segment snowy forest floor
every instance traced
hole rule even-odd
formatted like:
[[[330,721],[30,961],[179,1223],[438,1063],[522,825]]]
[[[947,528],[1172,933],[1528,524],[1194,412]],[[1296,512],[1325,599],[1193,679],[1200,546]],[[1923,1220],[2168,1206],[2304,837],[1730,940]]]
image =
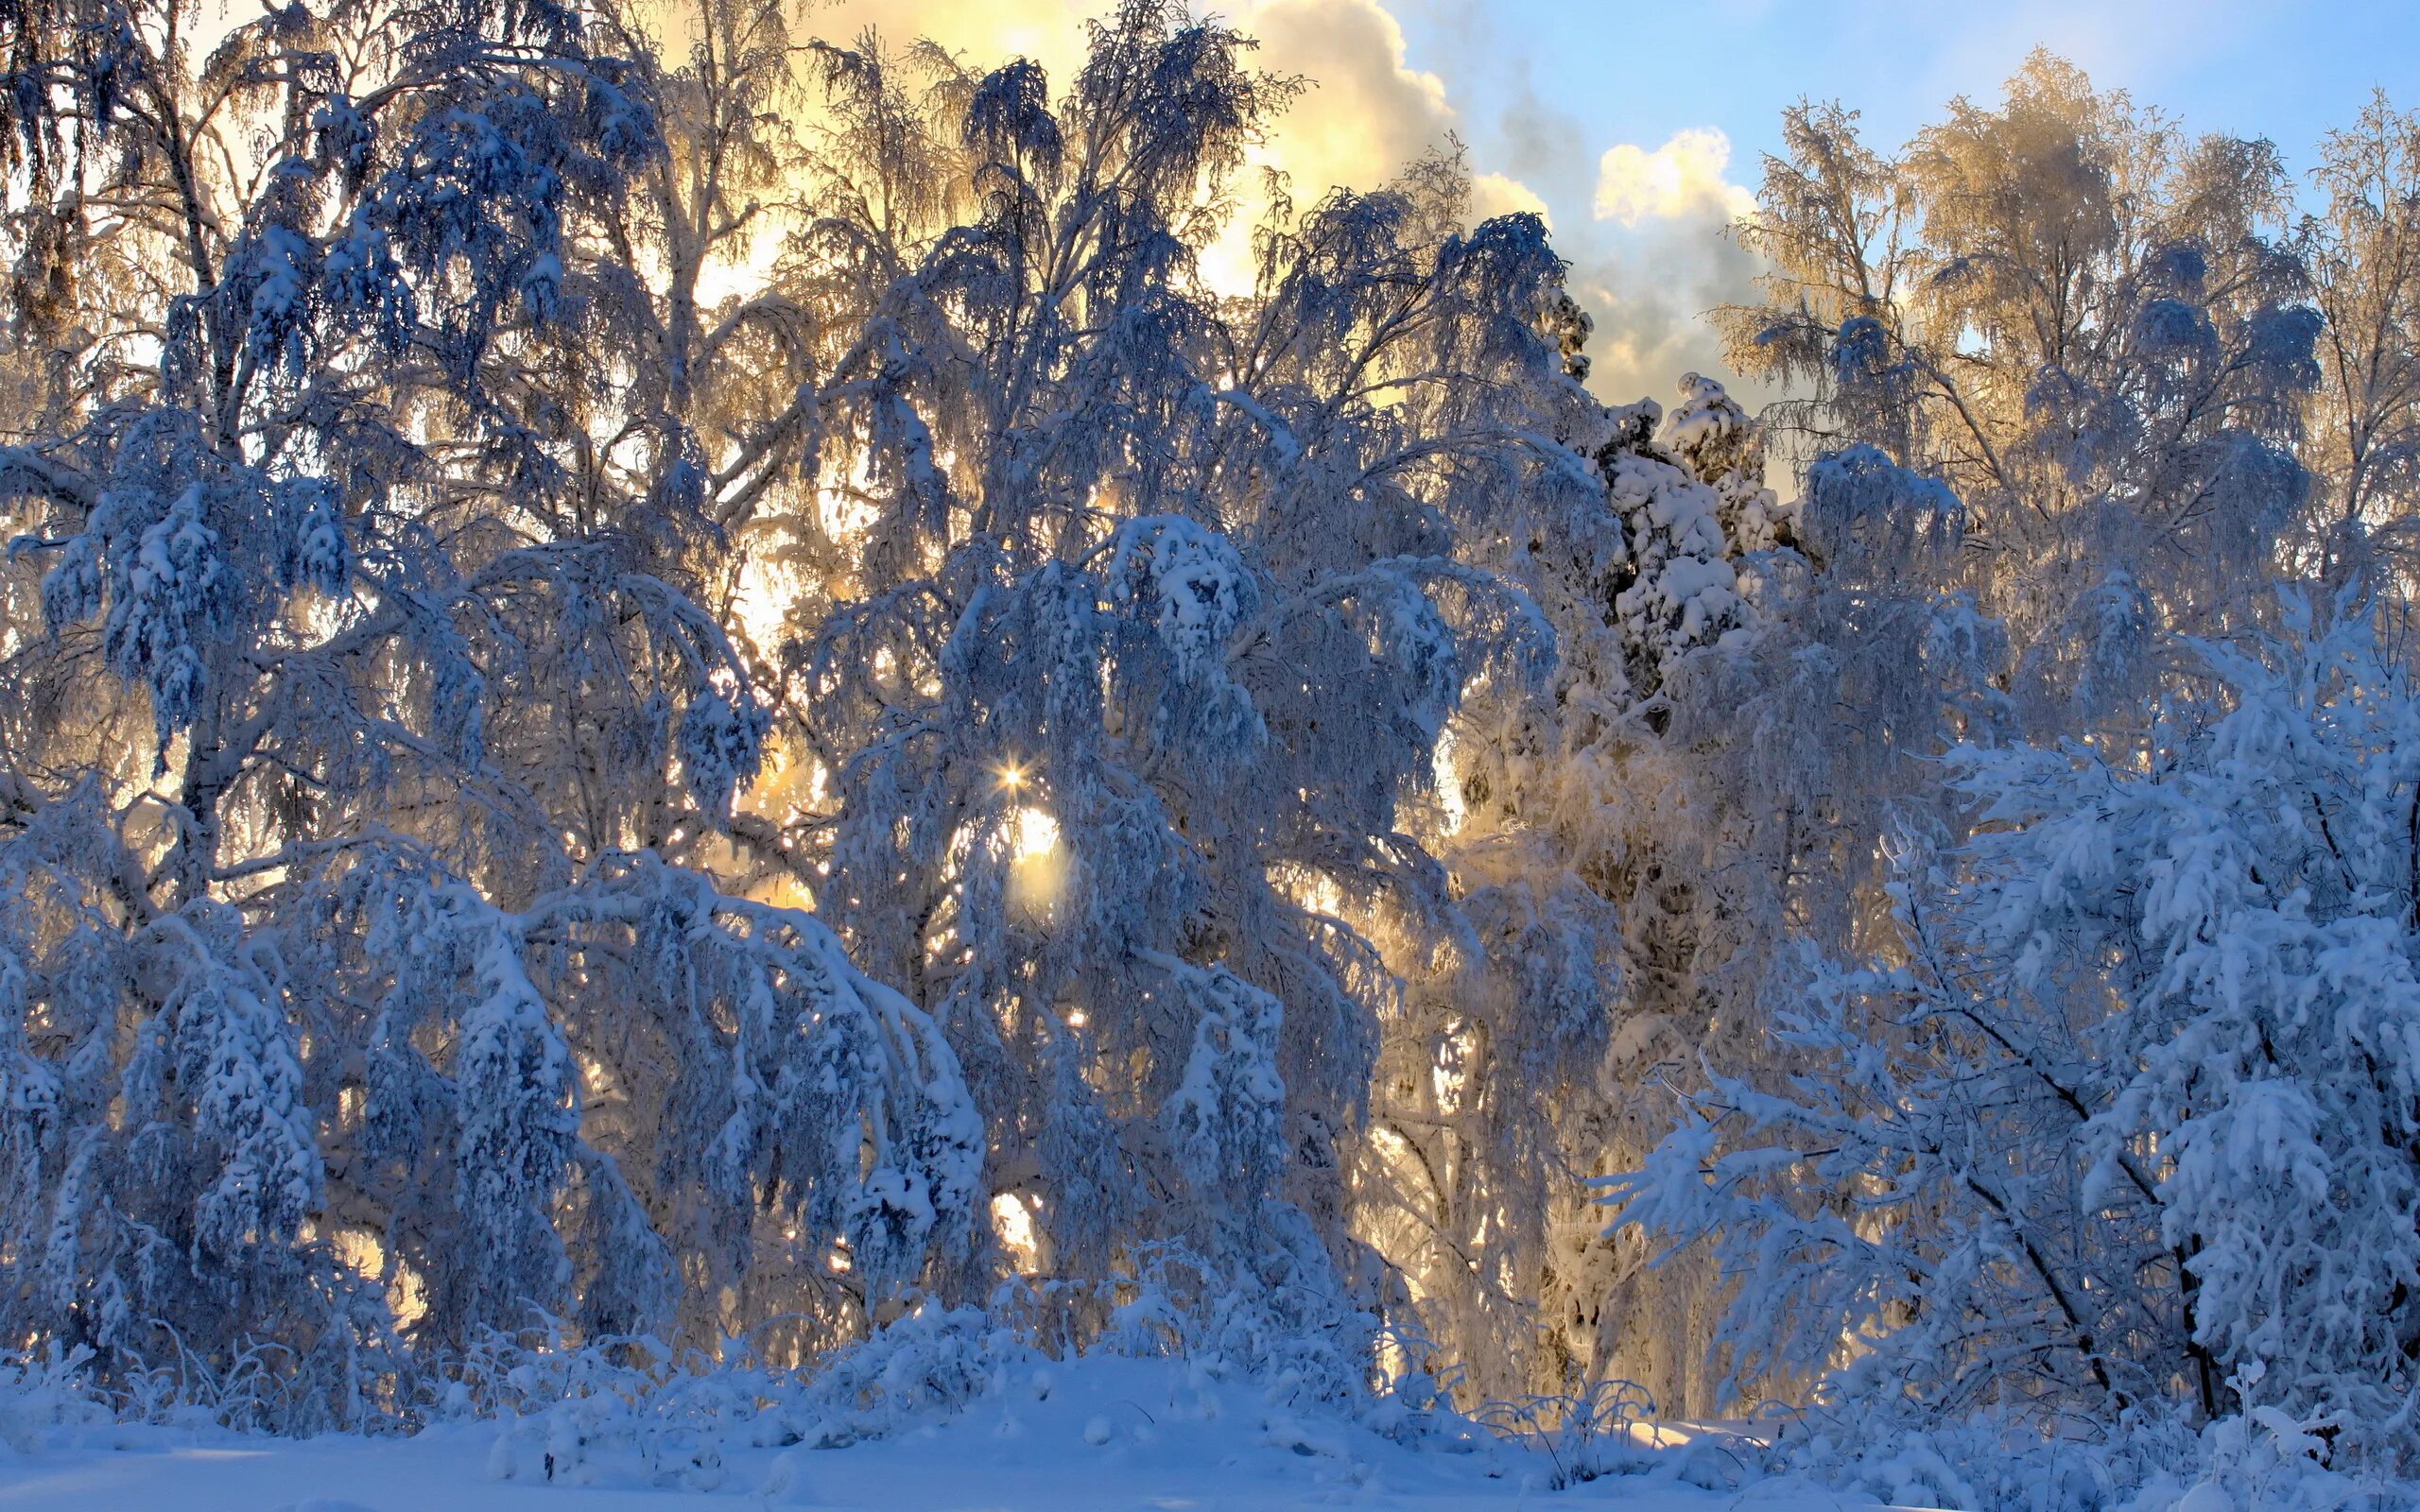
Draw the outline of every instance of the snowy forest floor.
[[[1736,1459],[1709,1443],[1679,1444],[1644,1456],[1634,1473],[1607,1475],[1556,1492],[1547,1454],[1505,1441],[1460,1451],[1407,1448],[1357,1423],[1267,1406],[1265,1390],[1251,1383],[1204,1383],[1170,1362],[1097,1359],[1025,1374],[961,1411],[890,1437],[825,1451],[724,1443],[706,1451],[675,1445],[671,1459],[703,1462],[680,1472],[651,1469],[636,1446],[597,1449],[570,1475],[545,1480],[545,1431],[538,1424],[449,1423],[410,1437],[281,1439],[147,1426],[94,1427],[17,1452],[0,1448],[0,1510],[78,1512],[673,1512],[682,1508],[822,1507],[903,1512],[1239,1512],[1260,1508],[1345,1506],[1423,1512],[1513,1507],[1616,1506],[1631,1512],[1855,1512],[1881,1504],[1789,1479],[1741,1480]]]

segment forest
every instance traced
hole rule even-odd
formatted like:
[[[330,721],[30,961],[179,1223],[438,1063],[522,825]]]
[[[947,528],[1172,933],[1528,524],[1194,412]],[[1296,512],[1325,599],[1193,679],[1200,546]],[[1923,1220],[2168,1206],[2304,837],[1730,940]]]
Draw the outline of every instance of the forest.
[[[1473,170],[1451,141],[1371,185],[1290,183],[1252,152],[1308,86],[1185,0],[1118,0],[1087,24],[1075,71],[824,21],[786,0],[0,0],[0,1393],[268,1435],[385,1435],[595,1396],[641,1413],[712,1378],[751,1401],[803,1391],[868,1439],[913,1406],[979,1396],[991,1358],[1205,1360],[1394,1437],[1509,1435],[1568,1451],[1633,1419],[1750,1422],[1760,1462],[1897,1500],[1976,1508],[2402,1505],[2420,1454],[2420,119],[2377,95],[2300,173],[2269,142],[2203,134],[2039,51],[1996,99],[1950,101],[1907,144],[1873,140],[1849,99],[1795,103],[1733,237],[1761,269],[1754,298],[1711,312],[1730,369],[1638,396],[1591,390],[1591,322],[1542,216],[1476,213]],[[2254,1501],[2175,1501],[2189,1465]]]

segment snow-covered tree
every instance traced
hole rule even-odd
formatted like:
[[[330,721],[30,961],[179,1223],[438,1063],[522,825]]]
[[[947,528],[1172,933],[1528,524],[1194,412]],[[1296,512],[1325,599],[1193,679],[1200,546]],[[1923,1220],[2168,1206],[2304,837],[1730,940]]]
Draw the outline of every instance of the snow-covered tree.
[[[1474,678],[1518,684],[1547,659],[1552,637],[1525,595],[1461,544],[1505,526],[1526,502],[1594,484],[1557,415],[1586,406],[1544,315],[1559,301],[1561,266],[1530,217],[1466,226],[1460,165],[1439,159],[1384,191],[1281,209],[1259,232],[1256,288],[1222,299],[1195,276],[1229,176],[1284,89],[1249,69],[1243,39],[1160,4],[1131,4],[1096,26],[1086,64],[1063,86],[1026,61],[978,75],[931,51],[824,50],[829,119],[813,145],[826,213],[794,242],[776,279],[829,319],[816,352],[818,472],[780,524],[790,595],[786,700],[801,743],[789,812],[764,805],[738,831],[761,864],[810,895],[863,964],[935,1016],[964,1065],[987,1130],[990,1200],[1034,1236],[1022,1255],[977,1245],[940,1284],[977,1297],[1011,1262],[1063,1282],[1124,1284],[1177,1243],[1241,1305],[1337,1342],[1346,1376],[1367,1369],[1367,1253],[1351,1239],[1351,1192],[1372,1073],[1400,968],[1468,927],[1399,812],[1428,790],[1435,739]]]
[[[15,339],[51,343],[54,382],[0,463],[15,519],[5,721],[8,1150],[25,1215],[0,1248],[9,1337],[95,1346],[104,1375],[170,1357],[219,1373],[266,1361],[283,1421],[302,1427],[402,1405],[396,1331],[444,1349],[549,1308],[599,1331],[681,1327],[710,1339],[756,1267],[828,1278],[831,1244],[854,1244],[869,1287],[897,1287],[974,1206],[982,1148],[954,1059],[927,1020],[862,975],[814,919],[721,893],[697,868],[759,765],[769,716],[728,635],[693,592],[715,523],[663,428],[627,430],[598,462],[599,406],[565,350],[638,343],[608,294],[642,270],[596,250],[597,214],[663,160],[651,75],[591,46],[583,17],[554,7],[290,6],[233,28],[206,60],[189,55],[200,7],[161,5],[12,10],[8,150],[29,196],[9,222],[21,271],[61,297],[25,303]]]
[[[1803,455],[1861,442],[1947,486],[1967,509],[1965,545],[1933,587],[1968,590],[2011,633],[2015,691],[2040,729],[2076,730],[2106,715],[2135,718],[2140,701],[2113,670],[2150,649],[2143,624],[2204,634],[2242,623],[2309,492],[2294,449],[2321,318],[2304,301],[2308,279],[2286,239],[2287,180],[2272,146],[2216,136],[2194,141],[2121,93],[2097,93],[2073,66],[2038,52],[2011,81],[1999,110],[1962,98],[1894,158],[1863,143],[1853,111],[1805,104],[1785,112],[1786,155],[1768,160],[1759,203],[1738,234],[1770,263],[1762,301],[1720,312],[1732,357],[1743,369],[1799,386],[1777,418]]]
[[[1810,960],[1799,1006],[1779,1020],[1796,1069],[1778,1091],[1719,1075],[1647,1163],[1609,1186],[1623,1223],[1718,1248],[1739,1294],[1722,1336],[1736,1384],[1817,1377],[1857,1409],[1961,1414],[1986,1406],[2110,1421],[2128,1409],[2278,1410],[2347,1448],[2393,1458],[2408,1452],[2420,1211],[2420,1022],[2414,1017],[2420,897],[2409,841],[2420,785],[2420,710],[2402,669],[2380,654],[2368,609],[2341,601],[2325,614],[2289,595],[2280,635],[2196,646],[2208,680],[2164,704],[2147,760],[2117,760],[2083,745],[1958,749],[1951,783],[1981,827],[1945,850],[1910,833],[1893,855],[1898,936],[1889,953],[1864,961]]]

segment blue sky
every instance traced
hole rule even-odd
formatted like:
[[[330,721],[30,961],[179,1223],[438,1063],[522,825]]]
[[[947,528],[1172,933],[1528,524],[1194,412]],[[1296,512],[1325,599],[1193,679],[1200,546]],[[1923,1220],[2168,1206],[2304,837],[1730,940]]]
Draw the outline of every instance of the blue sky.
[[[2350,119],[2376,86],[2406,107],[2420,106],[2420,1],[2142,0],[1962,5],[1953,0],[1728,0],[1720,5],[1643,4],[1635,0],[1392,0],[1390,8],[1405,33],[1409,64],[1442,77],[1478,158],[1515,162],[1523,134],[1559,144],[1564,160],[1592,164],[1605,146],[1625,142],[1652,146],[1687,128],[1718,128],[1736,145],[1731,178],[1753,183],[1757,154],[1777,145],[1777,111],[1797,96],[1836,97],[1861,111],[1876,146],[1901,144],[1958,93],[1991,98],[2031,48],[2041,43],[2081,64],[2096,80],[2182,117],[2187,129],[2270,137],[2297,170],[2308,166],[2323,132]]]

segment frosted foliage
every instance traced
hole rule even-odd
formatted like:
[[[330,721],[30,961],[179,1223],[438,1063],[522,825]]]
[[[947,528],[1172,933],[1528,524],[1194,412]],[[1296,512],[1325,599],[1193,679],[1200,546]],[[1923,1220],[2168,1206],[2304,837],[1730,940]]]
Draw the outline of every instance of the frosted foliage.
[[[0,1197],[0,1214],[14,1234],[36,1233],[43,1145],[57,1116],[61,1084],[55,1071],[29,1053],[24,1031],[25,1008],[30,984],[23,954],[12,946],[0,960],[0,1175],[6,1175],[6,1197]]]
[[[1843,1400],[1878,1410],[1956,1410],[2009,1388],[2095,1414],[2182,1397],[2207,1413],[2273,1410],[2390,1457],[2410,1441],[2406,1366],[2420,1179],[2411,1153],[2420,1030],[2410,1018],[2414,896],[2408,857],[2420,707],[2358,607],[2321,616],[2289,597],[2281,635],[2240,649],[2201,649],[2220,695],[2173,707],[2148,771],[2117,769],[2083,748],[1961,748],[1954,782],[1988,828],[1953,851],[1903,847],[1894,882],[1906,963],[1810,967],[1805,1005],[1782,1021],[1808,1070],[1783,1094],[1720,1078],[1642,1169],[1612,1185],[1625,1222],[1722,1247],[1743,1289],[1728,1332],[1739,1382],[1827,1371]]]
[[[771,716],[743,691],[736,697],[710,686],[693,694],[679,729],[678,747],[683,777],[700,809],[717,824],[728,815],[735,793],[757,776]]]
[[[1552,593],[1591,595],[1591,577],[1610,593],[1611,626],[1618,631],[1617,666],[1594,666],[1599,659],[1594,646],[1570,656],[1579,675],[1604,678],[1618,671],[1621,681],[1605,687],[1651,700],[1661,691],[1668,670],[1694,652],[1726,642],[1737,649],[1752,616],[1738,559],[1795,547],[1796,509],[1783,507],[1764,485],[1761,429],[1712,381],[1688,373],[1680,384],[1681,404],[1668,416],[1651,400],[1605,413],[1597,461],[1606,488],[1603,549],[1594,554],[1580,576],[1556,582]],[[1591,640],[1594,628],[1583,625],[1565,631]]]
[[[1188,1181],[1231,1210],[1228,1220],[1253,1221],[1249,1205],[1269,1181],[1270,1171],[1286,1152],[1281,1120],[1286,1090],[1276,1063],[1282,1006],[1275,999],[1222,971],[1186,968],[1177,979],[1184,993],[1199,1000],[1193,1044],[1180,1081],[1164,1105],[1161,1117]]]
[[[1806,471],[1805,530],[1808,547],[1836,571],[1855,571],[1860,576],[1943,576],[1953,563],[1963,541],[1965,508],[1945,485],[1900,467],[1877,448],[1860,443],[1817,458]]]
[[[1692,1413],[1759,1394],[1836,1404],[1860,1424],[1806,1452],[1879,1467],[1878,1420],[1920,1423],[1947,1460],[1908,1481],[1913,1499],[1988,1503],[2014,1481],[1977,1470],[1976,1422],[2135,1419],[2182,1425],[2266,1411],[2391,1462],[2406,1257],[2355,1232],[2393,1133],[2341,1100],[2385,1061],[2331,1027],[2322,947],[2272,938],[2271,912],[2325,933],[2402,917],[2394,889],[2358,871],[2343,815],[2379,778],[2322,778],[2316,751],[2399,701],[2395,655],[2321,675],[2352,629],[2306,630],[2279,579],[2347,583],[2369,547],[2314,508],[2323,460],[2353,487],[2350,455],[2306,429],[2342,401],[2388,424],[2392,400],[2349,379],[2350,334],[2324,335],[2315,303],[2384,310],[2394,295],[2334,266],[2335,292],[2305,280],[2312,247],[2391,246],[2394,230],[2338,199],[2335,231],[2289,235],[2287,180],[2266,143],[2198,139],[2038,53],[1993,103],[1962,99],[1897,154],[1869,147],[1843,106],[1796,106],[1740,239],[1771,265],[1759,301],[1720,314],[1734,361],[1795,391],[1761,417],[1777,451],[1803,459],[1798,505],[1772,534],[1719,482],[1746,432],[1697,384],[1664,426],[1617,411],[1617,450],[1649,434],[1722,496],[1743,633],[1666,663],[1642,712],[1574,793],[1529,775],[1547,765],[1536,716],[1485,732],[1529,761],[1487,775],[1489,843],[1508,852],[1536,814],[1589,845],[1591,885],[1623,905],[1624,988],[1602,1151],[1623,1222],[1579,1258],[1608,1302],[1571,1337]],[[2263,1355],[2305,1279],[2351,1287],[2351,1333],[2312,1329],[2290,1370]],[[2293,757],[2243,762],[2219,749],[2290,686],[2310,723]],[[2392,123],[2378,112],[2333,149],[2337,185],[2393,180]],[[1688,1318],[1687,1359],[1610,1330],[1651,1334],[1669,1314]],[[2170,889],[2216,866],[2234,880],[2180,912]],[[2306,809],[2316,839],[2288,859],[2276,816]],[[2261,769],[2306,796],[2218,797]],[[2219,1002],[2258,1026],[2210,1038]],[[2369,582],[2393,622],[2401,590]],[[1644,783],[1644,802],[1590,800]],[[2290,1231],[2325,1250],[2284,1253]]]
[[[1794,543],[1797,506],[1781,504],[1774,490],[1764,486],[1763,428],[1717,382],[1695,373],[1684,373],[1679,382],[1680,402],[1666,415],[1657,438],[1663,447],[1678,455],[1699,479],[1716,490],[1724,535],[1733,552],[1760,552]]]
[[[1108,576],[1111,600],[1123,614],[1155,629],[1172,662],[1175,686],[1156,715],[1157,736],[1171,747],[1189,746],[1213,762],[1241,757],[1265,739],[1265,730],[1247,689],[1229,676],[1227,650],[1235,635],[1258,609],[1260,588],[1231,542],[1181,517],[1148,517],[1123,524],[1115,540]],[[1184,720],[1183,727],[1170,728],[1170,718]]]
[[[1615,608],[1630,636],[1658,662],[1712,643],[1739,624],[1742,607],[1719,513],[1719,499],[1712,490],[1671,465],[1633,453],[1613,456],[1607,468],[1611,506],[1624,517],[1635,579],[1615,598]]]
[[[186,489],[157,521],[143,527],[120,565],[117,592],[112,594],[105,639],[111,666],[120,677],[147,679],[163,746],[171,731],[190,724],[207,690],[204,660],[193,641],[207,637],[223,612],[222,601],[229,585],[216,558],[219,536],[203,524],[199,485]]]
[[[164,1324],[180,1328],[198,1350],[242,1331],[274,1327],[284,1306],[306,1306],[315,1262],[299,1241],[324,1198],[324,1169],[295,1027],[281,1011],[271,964],[251,956],[236,912],[206,899],[155,916],[132,933],[112,927],[106,913],[109,834],[89,786],[71,795],[0,846],[0,874],[16,936],[0,967],[6,1009],[7,1102],[0,1109],[0,1154],[11,1170],[12,1243],[0,1260],[0,1312],[10,1329],[118,1348]]]
[[[455,1155],[458,1201],[464,1226],[465,1309],[477,1317],[511,1319],[518,1306],[554,1302],[566,1287],[568,1265],[548,1213],[578,1126],[569,1055],[521,960],[516,938],[502,919],[490,919],[467,945],[472,990],[479,996],[459,1016],[460,1043],[453,1077],[460,1112]],[[485,912],[476,898],[459,894],[438,901],[440,914]],[[430,919],[430,936],[445,930],[451,919]]]
[[[831,935],[804,915],[723,895],[704,877],[666,866],[652,855],[609,855],[527,915],[483,910],[466,888],[442,891],[435,912],[381,925],[415,942],[415,978],[399,984],[374,1030],[370,1103],[371,1155],[407,1165],[436,1130],[422,1120],[434,1071],[411,1047],[411,1030],[433,1013],[459,1013],[460,1045],[449,1077],[460,1111],[451,1143],[459,1169],[454,1201],[486,1238],[463,1256],[436,1256],[439,1300],[459,1310],[458,1324],[510,1314],[512,1306],[577,1304],[595,1325],[619,1331],[695,1323],[719,1289],[746,1284],[760,1265],[779,1272],[836,1243],[847,1244],[868,1286],[892,1288],[914,1276],[930,1247],[964,1245],[977,1189],[982,1150],[954,1060],[926,1020],[849,965]],[[553,992],[611,983],[615,992],[649,1008],[648,1027],[614,1021]],[[583,1120],[569,1060],[576,1052],[622,1109],[611,1118]],[[557,1198],[578,1189],[583,1220],[613,1246],[567,1254]],[[668,1271],[674,1255],[717,1246],[709,1283],[685,1291]],[[669,1085],[645,1088],[631,1076],[655,1056],[677,1055],[685,1069]],[[577,942],[532,969],[532,934]],[[780,1228],[779,1240],[758,1249],[759,1228]],[[456,966],[464,973],[460,996],[446,1002]],[[617,966],[628,941],[645,965]],[[453,1311],[432,1311],[431,1325],[458,1323]]]
[[[210,902],[198,902],[164,928],[191,952],[184,971],[164,996],[159,1020],[168,1024],[169,1076],[192,1096],[191,1125],[198,1139],[220,1151],[221,1170],[195,1207],[197,1236],[207,1249],[228,1256],[253,1243],[291,1242],[319,1199],[321,1170],[310,1118],[302,1103],[302,1077],[292,1028],[263,1001],[258,984],[224,965],[203,942],[209,933],[231,936],[233,920]],[[158,1077],[160,1069],[138,1061],[130,1069],[129,1087]],[[130,1117],[151,1112],[138,1102],[127,1108]]]
[[[1231,637],[1257,606],[1258,589],[1232,544],[1181,517],[1157,517],[1132,522],[1120,530],[1110,573],[1119,601],[1133,604],[1138,617],[1154,627],[1168,645],[1182,676],[1197,679],[1212,670]]]
[[[822,1450],[896,1434],[999,1391],[1011,1370],[1027,1364],[1031,1354],[1011,1331],[1001,1327],[977,1308],[943,1309],[925,1303],[839,1351],[823,1366],[804,1400],[788,1410],[803,1444]]]

